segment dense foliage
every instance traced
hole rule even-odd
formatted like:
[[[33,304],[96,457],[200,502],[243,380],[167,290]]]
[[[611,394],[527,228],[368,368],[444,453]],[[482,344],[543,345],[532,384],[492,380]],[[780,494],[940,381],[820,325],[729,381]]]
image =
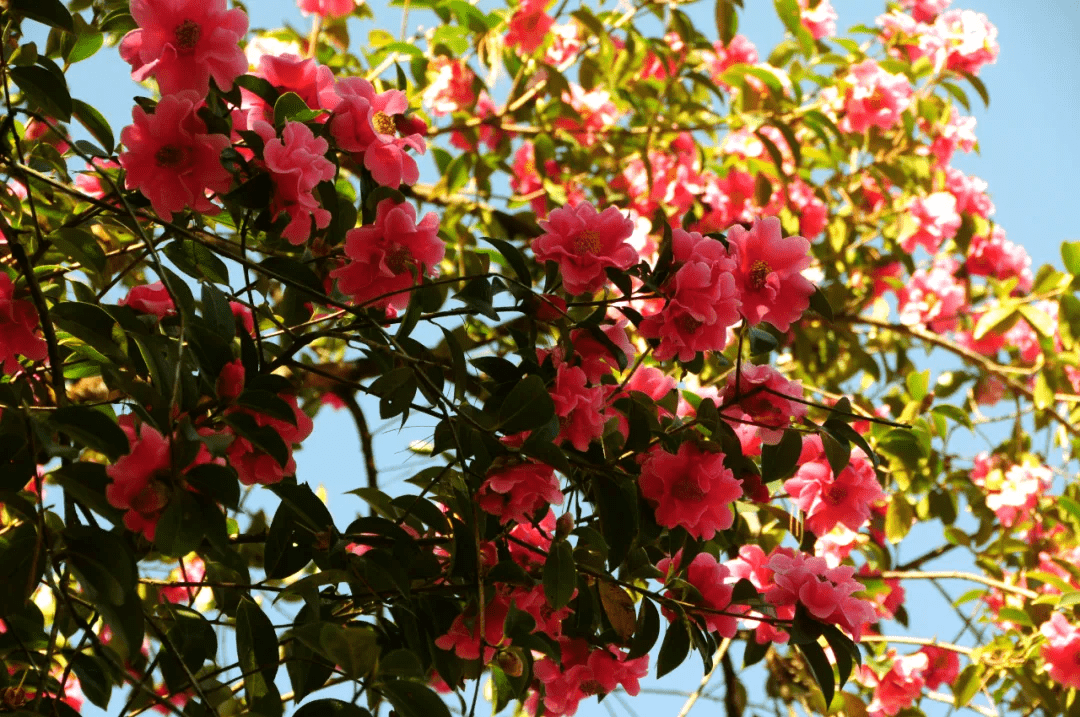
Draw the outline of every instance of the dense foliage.
[[[639,692],[646,674],[667,675],[695,652],[725,679],[729,716],[772,703],[847,715],[917,714],[924,697],[983,712],[1069,714],[1080,682],[1079,488],[1070,481],[1080,440],[1080,244],[1063,244],[1064,270],[1038,269],[995,221],[986,183],[950,166],[952,155],[977,148],[969,96],[989,101],[978,70],[997,57],[996,31],[984,16],[935,0],[891,2],[876,23],[838,36],[830,0],[775,0],[787,36],[763,59],[737,28],[741,0],[715,0],[712,38],[676,3],[632,2],[610,10],[533,0],[491,9],[456,0],[407,0],[403,8],[435,26],[412,37],[374,28],[359,49],[346,17],[373,18],[351,0],[300,0],[312,30],[251,31],[243,8],[208,0],[8,0],[3,6],[0,231],[0,572],[0,713],[76,715],[84,699],[112,714],[253,715],[369,715],[385,704],[404,717],[475,713],[482,683],[497,713],[512,704],[532,715],[572,715],[591,696]],[[347,525],[335,524],[323,497],[296,477],[295,456],[328,407],[353,416],[367,460],[334,477],[371,508]],[[64,71],[98,52],[118,52],[147,88],[119,136]],[[406,491],[380,486],[369,420],[434,426]],[[955,599],[959,635],[950,641],[929,636],[905,600],[905,581],[948,579],[976,587]],[[916,521],[939,540],[914,559],[896,560]]]

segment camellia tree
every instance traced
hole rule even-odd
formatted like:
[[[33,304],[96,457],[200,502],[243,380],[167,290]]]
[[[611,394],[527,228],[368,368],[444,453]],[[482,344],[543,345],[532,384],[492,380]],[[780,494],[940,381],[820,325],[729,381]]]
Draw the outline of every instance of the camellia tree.
[[[890,2],[874,26],[838,36],[830,0],[775,0],[787,35],[765,60],[737,29],[740,0],[715,0],[715,35],[694,24],[680,4],[635,0],[610,11],[532,0],[488,11],[462,0],[410,0],[404,9],[439,21],[414,37],[377,30],[356,50],[344,18],[372,14],[351,1],[301,0],[313,30],[252,33],[244,9],[204,0],[6,0],[0,13],[3,87],[0,308],[0,574],[0,712],[69,716],[86,700],[112,714],[369,716],[385,705],[403,717],[475,714],[481,684],[495,709],[569,717],[591,696],[638,692],[647,673],[663,677],[697,651],[707,677],[683,706],[684,716],[717,670],[729,716],[755,703],[851,715],[913,714],[934,699],[986,714],[1072,714],[1080,681],[1080,489],[1069,481],[1080,439],[1080,244],[1063,245],[1064,270],[1040,268],[994,224],[986,183],[950,166],[952,155],[976,148],[969,93],[988,99],[978,71],[997,57],[996,31],[985,17],[938,0]],[[342,476],[371,509],[347,525],[335,523],[321,496],[296,478],[295,458],[322,406],[346,407],[356,421],[367,464]],[[118,52],[147,90],[118,134],[64,71],[97,52]],[[403,488],[379,486],[368,421],[435,426],[413,449],[424,462]],[[925,615],[905,609],[905,583],[965,579],[975,589],[956,600],[958,636],[950,642],[923,635]],[[919,558],[895,558],[919,520]],[[926,348],[936,380],[909,356]]]

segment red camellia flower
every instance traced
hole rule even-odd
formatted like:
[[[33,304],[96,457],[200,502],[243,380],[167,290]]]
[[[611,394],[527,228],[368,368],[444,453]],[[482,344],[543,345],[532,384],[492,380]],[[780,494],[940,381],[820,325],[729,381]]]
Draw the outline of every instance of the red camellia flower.
[[[509,22],[509,27],[505,39],[506,45],[510,47],[518,47],[521,55],[530,55],[542,45],[555,20],[546,13],[547,0],[522,0],[521,6],[514,13]]]
[[[821,536],[832,530],[837,524],[842,523],[852,530],[860,529],[870,519],[870,505],[884,499],[885,495],[877,479],[873,466],[859,448],[853,448],[849,464],[835,478],[825,455],[820,436],[812,435],[804,438],[798,469],[794,477],[785,481],[784,486],[796,506],[806,513],[806,527],[816,535]]]
[[[866,666],[861,667],[857,675],[860,682],[874,689],[872,701],[867,705],[868,713],[874,717],[883,717],[895,715],[914,704],[921,695],[925,683],[924,676],[928,661],[927,655],[921,652],[900,656],[891,648],[886,655],[891,661],[891,668],[880,678]]]
[[[280,482],[285,476],[295,474],[296,468],[295,460],[292,455],[292,446],[301,443],[311,434],[313,427],[312,419],[299,409],[295,396],[280,396],[292,407],[296,424],[243,409],[229,409],[251,414],[258,425],[270,427],[280,435],[288,450],[288,460],[285,466],[280,465],[275,458],[255,447],[245,438],[236,435],[227,450],[228,464],[236,470],[241,483],[245,485],[261,484],[268,485]]]
[[[168,487],[159,477],[168,475],[172,468],[170,443],[162,434],[152,427],[144,424],[137,427],[130,415],[120,419],[120,426],[128,438],[131,448],[130,452],[105,469],[112,481],[106,488],[106,498],[113,507],[127,511],[123,518],[125,526],[130,530],[142,533],[149,541],[154,539],[157,521],[168,500]]]
[[[806,404],[788,398],[801,399],[804,393],[800,381],[789,381],[771,366],[743,363],[738,374],[739,380],[736,388],[736,374],[730,375],[726,386],[719,397],[721,404],[730,404],[724,411],[724,415],[747,423],[754,427],[764,443],[777,444],[783,436],[784,429],[807,413]]]
[[[775,606],[793,606],[800,602],[816,619],[836,624],[848,631],[857,642],[860,638],[864,627],[875,619],[875,612],[870,602],[852,595],[865,589],[862,584],[853,579],[854,567],[844,565],[830,569],[824,559],[789,549],[777,548],[771,555],[767,564],[768,568],[773,571],[772,580],[774,584],[765,591],[764,598]]]
[[[730,607],[733,589],[728,580],[730,573],[729,569],[709,553],[698,553],[686,569],[685,580],[701,593],[701,600],[695,603],[710,610],[724,610]],[[711,612],[700,614],[710,632],[715,632],[724,637],[733,637],[737,630],[737,619],[733,616]],[[674,558],[665,558],[657,563],[657,569],[666,574],[677,570],[682,559],[681,549]],[[672,622],[678,617],[674,611],[664,608],[664,615]],[[665,596],[675,598],[681,597],[674,591],[666,591]]]
[[[305,14],[313,14],[325,18],[334,18],[347,16],[356,8],[357,4],[356,0],[298,0],[297,4],[300,10]]]
[[[844,101],[845,115],[839,124],[843,131],[862,133],[872,126],[888,129],[896,125],[904,111],[910,106],[913,90],[906,76],[887,72],[874,60],[868,59],[852,67],[846,80],[851,86]]]
[[[131,13],[139,28],[128,33],[121,42],[119,50],[122,58],[132,65],[132,77],[139,82],[155,77],[163,96],[191,89],[203,97],[208,93],[210,76],[223,91],[231,90],[235,78],[247,71],[249,63],[238,44],[248,29],[248,16],[240,9],[227,10],[225,0],[130,0]]]
[[[490,470],[476,497],[477,504],[488,513],[498,516],[501,524],[513,521],[520,523],[529,523],[532,516],[546,505],[562,505],[563,496],[553,470],[550,466],[533,461]]]
[[[39,318],[34,306],[29,301],[13,299],[14,285],[11,278],[5,272],[0,272],[0,361],[6,374],[13,374],[20,369],[16,356],[20,354],[34,361],[44,360],[47,356],[47,343],[38,333]]]
[[[589,386],[585,372],[582,368],[565,364],[558,365],[555,387],[551,393],[557,415],[560,421],[561,429],[556,442],[569,441],[578,451],[586,451],[593,440],[602,437],[606,418],[611,412],[607,405],[607,396],[614,387],[596,386]]]
[[[159,281],[152,284],[133,286],[125,298],[119,299],[118,304],[122,306],[127,306],[142,313],[154,315],[159,319],[176,315],[176,307],[163,282]]]
[[[935,690],[942,684],[951,686],[958,676],[960,669],[960,661],[956,652],[933,646],[925,646],[920,651],[928,657],[928,667],[923,677],[926,685],[930,690]]]
[[[1042,648],[1042,656],[1049,667],[1049,676],[1066,687],[1080,688],[1080,629],[1070,624],[1065,616],[1059,612],[1054,612],[1049,621],[1042,624],[1040,631],[1047,641]]]
[[[304,244],[310,236],[312,219],[319,230],[328,227],[332,216],[312,194],[319,182],[331,181],[335,175],[335,165],[324,157],[329,148],[328,142],[321,137],[316,138],[310,128],[299,122],[287,122],[279,139],[272,125],[257,120],[253,128],[264,140],[264,161],[274,183],[275,191],[270,207],[276,220],[283,212],[289,216],[290,222],[282,232],[282,236],[294,245]]]
[[[735,518],[729,504],[743,496],[741,481],[735,478],[732,471],[723,465],[725,454],[704,451],[689,440],[681,444],[675,455],[662,450],[654,450],[643,465],[639,483],[642,494],[656,509],[656,520],[659,525],[670,528],[681,526],[690,534],[702,540],[712,539],[717,532],[730,528]]]
[[[783,238],[779,218],[767,217],[754,223],[749,231],[737,225],[728,230],[727,239],[737,262],[735,277],[741,303],[741,312],[751,326],[766,321],[782,331],[787,331],[792,323],[798,320],[809,305],[810,296],[814,293],[814,285],[799,273],[811,264],[809,240],[798,236]]]
[[[219,160],[222,151],[231,145],[229,138],[220,134],[209,134],[205,123],[195,114],[203,101],[195,91],[165,96],[157,106],[153,114],[148,114],[138,105],[132,111],[134,124],[125,127],[120,136],[127,150],[120,154],[119,161],[127,172],[126,188],[137,188],[149,199],[156,213],[170,222],[174,213],[189,207],[200,212],[213,213],[218,210],[206,196],[208,191],[221,194],[229,190],[231,177]]]
[[[397,204],[393,199],[384,199],[377,205],[375,223],[348,231],[344,249],[349,261],[329,275],[337,280],[339,289],[361,305],[371,303],[378,308],[404,309],[409,302],[409,289],[419,282],[421,276],[436,277],[438,265],[445,253],[445,244],[437,236],[439,217],[429,212],[417,225],[415,208],[408,203]]]
[[[567,206],[552,211],[547,220],[538,223],[545,233],[531,242],[533,251],[540,262],[555,261],[559,266],[566,292],[573,294],[595,293],[607,280],[605,269],[609,267],[625,270],[637,263],[638,253],[627,241],[634,232],[634,223],[614,207],[609,207],[599,214],[591,203],[583,201],[572,207]]]

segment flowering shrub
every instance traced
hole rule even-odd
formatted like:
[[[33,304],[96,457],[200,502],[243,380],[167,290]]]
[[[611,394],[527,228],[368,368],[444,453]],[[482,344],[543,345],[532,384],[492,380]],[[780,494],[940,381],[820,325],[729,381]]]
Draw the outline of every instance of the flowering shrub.
[[[489,680],[493,710],[570,717],[591,697],[639,693],[699,651],[708,676],[724,673],[730,715],[759,698],[791,713],[917,715],[925,699],[976,709],[1072,714],[1080,681],[1080,487],[1067,481],[1080,453],[1080,243],[1063,244],[1064,268],[1040,267],[995,222],[989,185],[950,164],[978,146],[967,90],[986,95],[978,70],[998,57],[997,31],[985,16],[936,0],[889,2],[869,37],[849,38],[830,0],[776,0],[786,37],[768,54],[737,33],[737,0],[716,0],[717,38],[703,34],[680,7],[647,3],[609,11],[529,0],[494,9],[453,0],[421,4],[438,26],[398,42],[379,29],[360,47],[344,18],[372,17],[355,0],[299,0],[312,32],[249,33],[247,13],[220,0],[10,1],[2,6],[6,115],[0,203],[0,567],[0,712],[68,716],[88,702],[125,713],[284,715],[367,715],[385,702],[397,715],[446,717]],[[296,462],[328,405],[357,424],[365,479],[349,487],[369,508],[343,525]],[[118,134],[64,74],[95,51],[116,52],[146,89]],[[947,595],[965,628],[951,644],[931,636],[915,585],[930,579]],[[424,430],[401,482],[379,474],[385,425]],[[23,37],[39,24],[52,33],[41,47]],[[354,703],[321,693],[348,681]],[[948,579],[978,586],[955,596]],[[912,362],[924,347],[933,372]],[[342,446],[341,476],[355,476]]]

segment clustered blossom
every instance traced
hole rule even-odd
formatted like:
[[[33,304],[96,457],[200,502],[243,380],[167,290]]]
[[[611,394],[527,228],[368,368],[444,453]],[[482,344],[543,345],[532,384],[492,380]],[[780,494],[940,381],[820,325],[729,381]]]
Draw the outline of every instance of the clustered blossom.
[[[145,424],[137,426],[130,416],[120,419],[120,426],[130,442],[130,451],[105,469],[112,481],[106,488],[106,498],[113,507],[126,511],[123,518],[124,524],[129,530],[142,533],[149,541],[154,539],[158,518],[169,501],[170,489],[167,481],[174,471],[170,441],[154,428]]]
[[[151,284],[136,285],[130,289],[127,295],[119,300],[118,305],[127,306],[136,311],[157,317],[159,320],[167,317],[176,315],[176,307],[169,292],[162,282],[158,281]]]
[[[871,717],[891,717],[906,708],[912,706],[921,695],[925,682],[925,673],[929,666],[929,656],[921,651],[898,657],[895,651],[890,649],[887,654],[891,661],[891,667],[880,677],[868,666],[862,666],[857,673],[860,682],[874,690],[872,702],[866,708]]]
[[[357,7],[357,0],[297,0],[298,7],[304,14],[317,15],[324,18],[335,18],[347,16]]]
[[[699,553],[685,568],[685,580],[698,591],[702,598],[693,602],[711,611],[700,614],[709,632],[715,632],[724,637],[733,637],[737,631],[737,620],[734,614],[723,614],[714,611],[723,611],[730,607],[733,589],[729,581],[730,571],[726,565],[707,553]],[[682,555],[681,551],[673,558],[666,558],[657,563],[657,569],[669,576],[682,570]],[[669,590],[664,594],[668,597],[683,599],[676,591]],[[664,610],[670,622],[676,618],[675,613]]]
[[[840,523],[852,530],[858,530],[870,520],[871,506],[885,497],[872,465],[860,448],[853,448],[849,464],[838,475],[834,475],[826,457],[821,438],[815,434],[804,438],[796,475],[783,484],[794,504],[806,514],[805,525],[814,535],[824,535]]]
[[[938,333],[954,329],[967,302],[966,289],[954,276],[959,267],[958,262],[947,256],[939,256],[930,268],[917,270],[898,293],[900,320],[907,325],[923,325]]]
[[[17,357],[21,355],[33,361],[41,361],[47,357],[47,344],[38,329],[39,323],[38,313],[31,302],[14,298],[14,283],[7,273],[0,271],[0,363],[5,374],[12,375],[21,369]]]
[[[220,89],[228,92],[236,78],[247,70],[248,62],[238,44],[248,29],[248,16],[240,9],[227,10],[225,0],[132,0],[130,6],[131,15],[139,26],[124,36],[119,49],[122,58],[132,66],[132,77],[139,82],[155,77],[163,96],[187,90],[194,90],[197,96],[206,96],[211,76]]]
[[[643,497],[655,507],[657,524],[669,528],[682,527],[692,536],[705,540],[713,538],[717,532],[731,528],[734,518],[730,503],[742,497],[742,483],[724,463],[725,454],[703,450],[690,441],[681,443],[675,455],[659,448],[649,453],[642,467],[639,484]]]
[[[236,470],[240,482],[245,485],[261,484],[268,485],[280,482],[285,476],[296,474],[295,460],[292,455],[292,447],[303,442],[311,433],[313,426],[312,419],[299,409],[295,396],[281,396],[292,409],[295,418],[291,422],[241,408],[232,408],[229,412],[247,413],[252,416],[257,426],[270,428],[280,436],[287,450],[287,461],[284,465],[242,436],[235,436],[227,450],[228,464]]]
[[[582,202],[574,206],[566,206],[551,212],[547,220],[540,222],[540,227],[545,233],[532,241],[532,249],[538,261],[557,261],[566,291],[573,295],[595,293],[607,282],[605,268],[628,269],[637,262],[638,254],[627,241],[633,232],[634,226],[616,207],[609,207],[599,213],[591,203]]]
[[[408,304],[411,289],[423,276],[432,277],[437,275],[437,268],[445,253],[445,244],[437,237],[438,216],[430,212],[417,224],[415,207],[407,203],[398,204],[393,199],[384,199],[377,205],[375,223],[350,230],[346,235],[345,250],[347,264],[330,272],[330,276],[337,280],[339,290],[348,295],[358,304],[371,304],[377,308],[400,310]]]
[[[561,638],[560,643],[560,661],[547,658],[534,663],[534,675],[543,687],[543,694],[532,692],[524,705],[530,715],[536,715],[542,702],[545,717],[567,717],[575,713],[581,700],[588,696],[608,694],[621,685],[628,695],[635,696],[640,693],[640,680],[648,674],[649,655],[644,655],[634,659],[627,659],[627,653],[614,646],[603,648],[592,648],[582,639]]]
[[[1003,472],[999,470],[990,471],[985,478],[973,474],[972,481],[986,490],[986,506],[993,511],[1004,526],[1011,527],[1027,520],[1038,504],[1038,500],[1051,486],[1053,475],[1049,468],[1039,465],[1020,464],[1011,466]]]
[[[814,0],[799,0],[800,18],[803,26],[807,28],[815,40],[836,35],[836,22],[838,18],[837,12],[832,6],[830,0],[818,0],[815,5]]]
[[[542,45],[554,21],[546,11],[549,0],[522,0],[520,6],[511,17],[505,39],[506,45],[510,47],[516,47],[523,56],[531,55]]]
[[[846,132],[863,133],[872,126],[884,130],[890,129],[899,122],[902,114],[911,104],[913,92],[910,82],[904,75],[892,74],[885,70],[874,60],[868,59],[852,67],[844,82],[849,86],[841,103],[845,113],[838,126]]]
[[[541,463],[527,462],[490,470],[476,497],[477,503],[483,510],[499,517],[501,524],[514,521],[520,524],[527,523],[536,512],[545,506],[562,504],[563,496],[552,468]]]
[[[149,199],[155,212],[167,221],[171,221],[174,213],[190,208],[203,213],[214,213],[218,208],[208,199],[207,193],[224,194],[231,186],[231,177],[219,160],[220,153],[232,144],[226,135],[209,133],[205,122],[195,114],[203,102],[198,92],[188,91],[163,97],[151,115],[138,105],[132,109],[133,124],[124,128],[120,136],[126,150],[119,155],[119,162],[126,171],[126,185],[129,189],[136,188]]]
[[[1024,293],[1030,290],[1034,280],[1031,269],[1032,260],[1025,248],[1008,240],[1004,229],[996,224],[988,233],[983,233],[973,236],[970,242],[965,266],[970,274],[977,276],[985,276],[1003,280],[1014,278],[1018,279],[1017,288]]]
[[[1043,623],[1040,629],[1041,635],[1047,639],[1041,650],[1041,656],[1047,665],[1049,675],[1052,679],[1069,688],[1080,688],[1080,629],[1070,623],[1066,617],[1059,612],[1054,612],[1049,621]]]
[[[862,591],[864,586],[853,578],[854,568],[850,566],[828,567],[824,559],[795,551],[778,548],[770,557],[767,566],[772,572],[772,584],[764,593],[765,600],[776,606],[793,606],[797,603],[802,604],[814,618],[843,628],[857,641],[866,625],[874,620],[874,609],[865,599],[854,597],[854,593]]]
[[[577,450],[586,451],[592,441],[600,438],[603,434],[605,421],[611,412],[607,405],[610,387],[600,386],[588,386],[588,380],[584,370],[580,367],[564,364],[558,366],[555,383],[551,395],[561,427],[558,440],[567,441]]]
[[[737,422],[753,427],[763,442],[773,444],[780,442],[785,428],[807,414],[807,406],[799,400],[804,395],[800,381],[789,381],[771,366],[743,363],[737,375],[733,373],[719,396],[720,403],[728,406],[723,411],[723,415]]]
[[[936,192],[924,197],[913,197],[908,206],[908,213],[915,223],[915,230],[901,242],[902,249],[909,253],[913,253],[916,247],[921,245],[932,254],[936,253],[943,242],[954,237],[960,227],[962,220],[957,211],[957,199],[951,192]]]
[[[336,171],[332,162],[324,157],[330,146],[324,138],[315,137],[310,127],[298,122],[287,122],[279,139],[273,127],[266,122],[256,121],[253,128],[264,141],[264,162],[274,184],[274,194],[270,205],[275,219],[285,213],[290,220],[281,235],[293,245],[305,244],[311,233],[311,221],[319,229],[327,228],[331,219],[330,212],[323,208],[312,193],[319,183],[333,180]]]

